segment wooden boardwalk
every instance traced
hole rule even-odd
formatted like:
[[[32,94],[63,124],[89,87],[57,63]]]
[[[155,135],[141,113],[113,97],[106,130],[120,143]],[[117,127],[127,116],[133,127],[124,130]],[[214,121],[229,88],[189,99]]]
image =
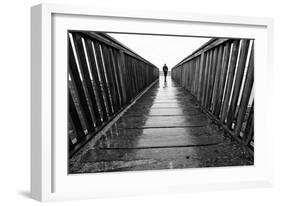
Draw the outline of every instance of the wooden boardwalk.
[[[187,91],[180,87],[168,77],[167,82],[164,82],[163,76],[160,76],[160,80],[151,88],[130,108],[126,112],[106,133],[97,140],[94,138],[70,159],[69,166],[69,173],[89,173],[94,172],[117,171],[147,170],[158,169],[191,168],[198,167],[229,166],[252,165],[253,161],[252,156],[247,149],[225,135],[222,129],[217,125],[202,111],[194,98]]]

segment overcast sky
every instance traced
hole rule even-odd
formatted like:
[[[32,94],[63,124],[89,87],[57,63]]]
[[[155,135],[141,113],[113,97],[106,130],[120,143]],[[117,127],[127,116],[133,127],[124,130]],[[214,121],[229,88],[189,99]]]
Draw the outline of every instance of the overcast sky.
[[[163,65],[166,63],[169,69],[175,65],[190,54],[196,49],[206,42],[210,40],[209,38],[195,37],[182,37],[168,36],[146,35],[124,34],[107,33],[141,56],[152,63],[159,68],[162,69]]]

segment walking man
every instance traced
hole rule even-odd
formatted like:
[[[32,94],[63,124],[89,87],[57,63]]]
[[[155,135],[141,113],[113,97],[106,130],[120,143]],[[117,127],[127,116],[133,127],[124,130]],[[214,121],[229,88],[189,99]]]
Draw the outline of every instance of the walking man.
[[[166,64],[164,64],[163,69],[165,80],[166,81],[167,74],[168,72],[168,68]]]

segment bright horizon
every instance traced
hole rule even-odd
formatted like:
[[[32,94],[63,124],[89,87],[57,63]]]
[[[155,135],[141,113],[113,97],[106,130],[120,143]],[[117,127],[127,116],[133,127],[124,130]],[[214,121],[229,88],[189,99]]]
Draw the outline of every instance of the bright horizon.
[[[151,35],[131,34],[107,33],[111,36],[144,58],[149,61],[160,69],[161,71],[164,64],[166,64],[169,70],[183,59],[189,55],[205,43],[210,40],[210,38],[198,37],[191,37],[173,36]]]

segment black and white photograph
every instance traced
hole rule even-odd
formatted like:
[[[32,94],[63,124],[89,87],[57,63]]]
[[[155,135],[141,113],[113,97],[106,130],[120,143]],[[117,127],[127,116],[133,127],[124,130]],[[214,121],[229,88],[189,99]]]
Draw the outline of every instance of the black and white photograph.
[[[251,1],[237,0],[188,1],[184,0],[163,1],[159,0],[63,0],[55,1],[13,0],[2,2],[1,63],[1,116],[2,136],[1,158],[1,205],[29,206],[46,205],[75,206],[79,205],[88,206],[182,206],[202,206],[281,205],[281,131],[280,127],[281,107],[281,66],[279,45],[281,45],[281,15],[279,2],[272,0]]]
[[[69,30],[66,37],[68,42],[68,72],[67,76],[68,86],[68,132],[68,174],[154,170],[242,166],[250,166],[254,164],[254,39],[204,37],[196,36],[148,34]]]

